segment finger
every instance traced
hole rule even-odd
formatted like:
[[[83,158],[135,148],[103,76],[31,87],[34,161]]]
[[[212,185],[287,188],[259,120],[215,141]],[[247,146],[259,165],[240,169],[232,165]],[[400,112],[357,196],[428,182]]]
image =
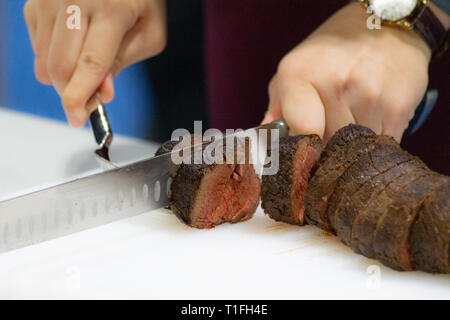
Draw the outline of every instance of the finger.
[[[343,93],[343,101],[351,111],[354,118],[355,123],[370,128],[377,134],[381,134],[382,130],[382,113],[383,107],[382,94],[384,90],[384,85],[381,79],[378,78],[379,73],[372,71],[366,68],[355,68],[355,69]],[[369,74],[372,76],[367,76]]]
[[[112,73],[109,73],[108,75],[102,83],[99,90],[102,101],[102,102],[106,104],[112,102],[112,101],[114,97],[114,82],[113,78]],[[89,113],[93,111],[94,110],[88,110]]]
[[[343,98],[341,94],[345,77],[343,74],[339,75],[339,70],[329,71],[333,74],[330,78],[330,72],[325,72],[317,73],[311,77],[315,80],[311,81],[315,88],[321,88],[316,90],[320,97],[324,107],[325,117],[325,128],[323,136],[323,140],[326,144],[330,138],[341,128],[355,122],[354,116]]]
[[[37,5],[37,21],[35,53],[35,71],[36,77],[41,83],[49,85],[51,84],[51,79],[49,76],[47,66],[49,47],[52,35],[55,22],[53,12],[53,7],[50,1],[38,1],[36,7]]]
[[[27,1],[24,7],[24,15],[28,30],[31,42],[32,47],[34,52],[36,51],[36,37],[37,19],[37,15],[35,5],[35,1]]]
[[[269,96],[269,104],[268,109],[265,114],[262,124],[270,123],[271,122],[281,118],[282,116],[281,103],[279,97],[279,91],[277,83],[278,81],[278,77],[276,74],[271,81],[268,88]]]
[[[86,35],[86,39],[73,74],[63,93],[63,105],[66,111],[68,119],[71,125],[75,127],[82,127],[86,121],[89,114],[85,107],[86,103],[90,98],[99,88],[112,66],[124,34],[126,31],[121,23],[115,20],[98,18],[93,20]]]
[[[48,60],[47,63],[49,76],[55,88],[61,96],[72,75],[76,65],[85,37],[88,27],[88,16],[85,14],[81,15],[80,29],[70,29],[66,27],[66,23],[67,15],[64,6],[59,12],[57,16],[49,50]]]
[[[165,14],[164,8],[156,8],[153,10],[158,10],[163,12],[142,13],[147,16],[139,20],[135,26],[125,34],[112,68],[113,77],[115,76],[127,67],[135,63],[157,55],[163,51],[166,45],[167,40]]]
[[[325,127],[325,118],[324,107],[320,95],[311,83],[289,77],[280,78],[278,84],[280,101],[282,108],[282,114],[290,129],[290,134],[294,135],[301,134],[316,134],[323,138]]]
[[[385,101],[383,107],[382,134],[393,136],[396,141],[401,142],[402,137],[404,132],[409,125],[409,121],[413,118],[415,109],[421,101],[415,97],[399,94],[399,92],[406,92],[397,87],[390,90],[386,90],[383,94],[383,101]]]

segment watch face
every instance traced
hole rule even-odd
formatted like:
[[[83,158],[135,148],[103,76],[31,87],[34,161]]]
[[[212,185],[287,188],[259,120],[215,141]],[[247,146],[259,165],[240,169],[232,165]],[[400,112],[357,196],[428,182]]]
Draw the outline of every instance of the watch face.
[[[399,20],[404,18],[411,14],[417,4],[418,0],[369,0],[370,6],[374,14],[384,20],[393,21]]]

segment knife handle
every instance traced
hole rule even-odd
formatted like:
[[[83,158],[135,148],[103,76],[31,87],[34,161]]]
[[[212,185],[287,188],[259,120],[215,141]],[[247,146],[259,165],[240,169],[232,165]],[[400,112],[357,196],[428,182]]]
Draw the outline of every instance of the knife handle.
[[[429,89],[426,93],[424,97],[419,105],[416,109],[413,118],[410,120],[408,128],[405,130],[404,135],[407,136],[412,134],[416,132],[423,124],[433,109],[436,103],[438,96],[438,91],[434,89]]]
[[[101,99],[99,94],[97,92],[91,99],[87,104],[92,106],[91,110],[94,109],[89,118],[91,127],[96,141],[100,148],[109,148],[113,138],[113,134],[111,128],[107,115],[106,110]]]

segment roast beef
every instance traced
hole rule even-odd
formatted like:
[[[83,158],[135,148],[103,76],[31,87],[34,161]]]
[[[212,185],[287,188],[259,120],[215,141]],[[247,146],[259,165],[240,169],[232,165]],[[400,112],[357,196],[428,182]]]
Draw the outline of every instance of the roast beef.
[[[338,131],[326,147],[315,167],[307,189],[306,199],[306,221],[336,234],[345,243],[351,246],[355,252],[377,259],[384,264],[397,270],[421,270],[429,272],[449,273],[450,209],[450,178],[431,171],[422,161],[403,150],[391,137],[377,136],[360,126],[352,125]]]
[[[321,149],[321,141],[319,137],[315,135],[306,136],[300,135],[292,137],[281,138],[279,142],[279,162],[280,166],[278,172],[274,175],[263,175],[262,180],[261,194],[262,200],[262,207],[265,213],[275,220],[293,224],[304,225],[304,199],[311,169],[320,155]]]
[[[412,268],[420,270],[435,273],[450,273],[450,178],[442,176],[440,177],[446,181],[432,191],[432,192],[423,202],[417,215],[411,230],[409,244]]]
[[[242,148],[237,143],[232,161],[226,159],[226,152],[223,153],[224,157],[222,164],[187,164],[173,165],[172,176],[172,182],[169,193],[171,209],[179,219],[191,227],[209,229],[225,222],[235,223],[251,219],[260,201],[260,182],[252,164],[248,160],[250,156],[248,148]],[[171,151],[177,143],[167,142],[157,151],[157,155]],[[237,154],[245,152],[247,162],[238,162]],[[193,160],[194,151],[188,156]]]
[[[358,160],[360,156],[370,151],[376,138],[376,134],[369,129],[361,126],[353,125],[349,125],[339,130],[330,140],[322,153],[321,157],[313,169],[313,175],[308,186],[308,191],[305,198],[306,216],[306,221],[310,224],[317,225],[323,229],[330,232],[334,232],[330,225],[327,214],[327,210],[328,202],[334,191],[338,180],[345,171],[350,166]]]
[[[384,192],[387,197],[391,199],[389,205],[386,205],[383,213],[377,222],[377,226],[373,236],[373,249],[376,258],[384,264],[392,268],[399,270],[413,270],[409,250],[409,237],[411,232],[411,228],[416,217],[424,202],[445,180],[440,178],[437,174],[430,172],[428,174],[414,181],[409,183],[400,190],[395,190],[391,188],[386,188]]]

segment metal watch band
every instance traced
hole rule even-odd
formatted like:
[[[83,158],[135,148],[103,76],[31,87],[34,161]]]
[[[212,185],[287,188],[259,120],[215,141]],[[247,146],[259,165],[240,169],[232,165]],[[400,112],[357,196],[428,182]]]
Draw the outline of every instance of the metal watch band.
[[[423,39],[424,39],[431,49],[434,57],[439,56],[446,48],[448,44],[446,43],[447,34],[446,30],[428,6],[423,6],[417,15],[412,22],[415,31],[419,33]]]

